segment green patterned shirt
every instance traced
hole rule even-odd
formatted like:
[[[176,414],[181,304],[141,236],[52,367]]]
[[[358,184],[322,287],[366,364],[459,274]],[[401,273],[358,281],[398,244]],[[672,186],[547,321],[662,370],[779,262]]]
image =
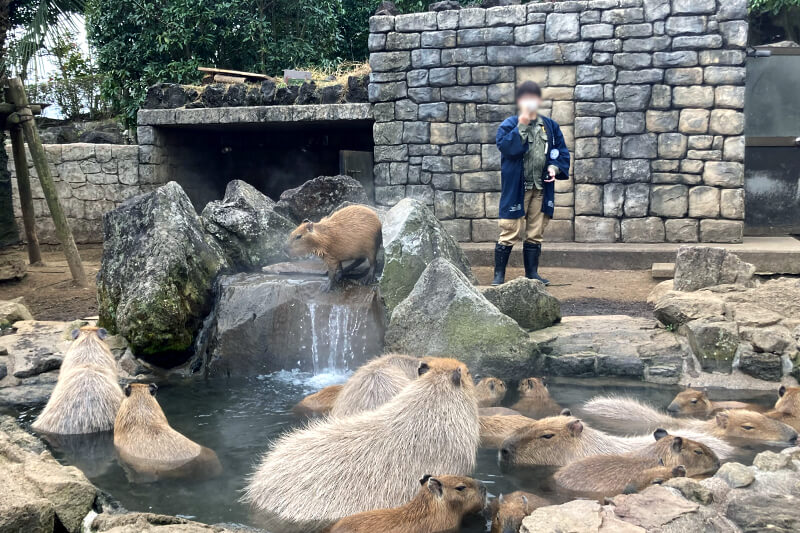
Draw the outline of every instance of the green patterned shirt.
[[[547,157],[547,134],[541,117],[537,117],[536,121],[526,126],[520,125],[520,134],[523,140],[528,143],[529,148],[524,157],[525,190],[531,190],[535,189],[542,190],[542,178],[546,163]]]

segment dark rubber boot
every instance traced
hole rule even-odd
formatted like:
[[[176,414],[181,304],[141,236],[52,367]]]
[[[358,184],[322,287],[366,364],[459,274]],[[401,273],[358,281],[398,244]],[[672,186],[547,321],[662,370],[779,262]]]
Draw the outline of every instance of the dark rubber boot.
[[[523,248],[523,255],[525,272],[527,279],[535,279],[541,281],[544,285],[548,285],[550,282],[546,279],[541,277],[538,273],[539,260],[541,252],[541,244],[525,242]]]
[[[502,245],[498,243],[495,248],[495,263],[494,278],[491,285],[495,286],[503,284],[505,280],[505,274],[510,255],[513,247]]]

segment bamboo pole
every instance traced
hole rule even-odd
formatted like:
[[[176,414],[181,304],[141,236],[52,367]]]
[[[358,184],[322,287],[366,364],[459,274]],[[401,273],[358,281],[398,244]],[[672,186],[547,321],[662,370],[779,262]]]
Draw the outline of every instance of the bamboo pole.
[[[46,153],[41,142],[23,85],[19,78],[12,78],[8,80],[10,98],[16,105],[19,122],[28,145],[51,216],[53,220],[57,236],[61,244],[75,284],[81,287],[87,287],[86,277],[79,254],[69,225],[58,197],[57,191],[54,185]]]
[[[24,143],[24,136],[20,125],[12,125],[10,129],[13,156],[15,168],[24,228],[26,237],[30,265],[42,265],[42,258],[35,226],[35,218],[31,188]]]

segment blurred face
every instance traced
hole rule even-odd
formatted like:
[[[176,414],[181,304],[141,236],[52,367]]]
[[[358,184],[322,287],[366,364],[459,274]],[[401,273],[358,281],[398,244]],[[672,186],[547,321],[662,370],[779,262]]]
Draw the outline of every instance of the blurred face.
[[[532,115],[537,113],[539,108],[541,104],[541,98],[533,94],[523,94],[517,101],[517,103],[520,114]]]

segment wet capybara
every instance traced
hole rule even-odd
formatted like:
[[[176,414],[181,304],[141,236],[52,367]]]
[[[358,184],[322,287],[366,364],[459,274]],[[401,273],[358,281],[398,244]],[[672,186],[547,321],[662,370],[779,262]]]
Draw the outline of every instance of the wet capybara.
[[[393,398],[413,380],[417,378],[421,358],[400,354],[389,354],[371,360],[356,371],[345,384],[338,396],[331,411],[332,416],[346,416],[374,409],[384,404]]]
[[[499,449],[505,439],[515,431],[534,422],[536,420],[520,415],[502,415],[484,416],[479,416],[480,426],[481,448]]]
[[[434,477],[426,474],[419,481],[421,487],[411,501],[399,507],[362,512],[339,520],[326,533],[433,533],[458,531],[464,516],[479,512],[486,506],[486,489],[481,482],[468,477],[446,475]]]
[[[330,413],[336,400],[344,385],[340,384],[326,387],[316,392],[307,396],[293,407],[292,411],[295,415],[300,416],[310,417],[324,416]]]
[[[481,408],[495,407],[500,405],[506,394],[507,388],[504,382],[497,378],[491,377],[487,377],[481,379],[476,385],[476,395],[478,402],[478,406]]]
[[[284,434],[263,457],[255,472],[250,477],[243,499],[259,511],[264,521],[285,529],[287,522],[309,530],[359,512],[395,507],[409,501],[417,491],[419,485],[415,480],[430,472],[449,472],[454,476],[473,472],[479,441],[478,409],[472,379],[466,366],[457,360],[441,358],[426,358],[419,364],[418,377],[388,402],[374,410],[346,417],[335,417],[314,421],[306,428]]]
[[[678,436],[669,435],[664,429],[654,432],[655,442],[644,448],[624,454],[606,455],[597,455],[584,458],[563,467],[556,472],[554,479],[558,485],[572,491],[601,494],[610,496],[622,493],[631,483],[640,486],[643,479],[653,473],[644,474],[651,468],[684,466],[690,476],[713,473],[720,467],[719,459],[711,449],[700,443]]]
[[[747,409],[758,412],[763,412],[767,409],[757,404],[734,401],[714,401],[710,400],[706,392],[690,388],[679,393],[672,401],[667,408],[668,413],[701,418],[705,418],[721,410],[734,409]]]
[[[672,478],[686,477],[687,473],[684,465],[679,465],[674,467],[670,467],[660,466],[648,469],[642,472],[637,478],[627,485],[622,492],[625,494],[631,494],[639,492],[652,485],[659,485]]]
[[[66,435],[86,434],[112,430],[122,398],[122,390],[118,382],[116,363],[107,345],[103,340],[107,334],[105,329],[87,326],[73,332],[74,341],[66,352],[56,385],[44,409],[32,425],[32,429],[44,433]]]
[[[546,384],[541,378],[535,378],[531,377],[523,380],[518,384],[519,400],[511,408],[526,416],[537,419],[558,415],[562,411],[562,407],[557,404],[551,397]]]
[[[779,398],[775,405],[774,409],[766,412],[765,415],[788,425],[798,431],[800,431],[800,387],[789,387],[781,386],[778,392]]]
[[[199,478],[210,478],[221,474],[222,468],[215,452],[194,442],[172,428],[155,397],[158,387],[154,384],[133,383],[125,386],[125,397],[119,409],[114,428],[114,446],[121,461],[132,470],[138,481],[153,481],[161,479],[190,477]]]
[[[684,435],[687,429],[723,439],[742,439],[778,445],[794,445],[797,440],[797,431],[788,425],[759,413],[742,409],[735,409],[720,411],[711,420],[702,420],[687,418],[676,418],[661,412],[635,399],[622,397],[597,397],[584,404],[584,411],[596,419],[602,420],[603,424],[618,428],[622,431],[650,431],[661,427],[671,430],[680,430]],[[702,442],[707,442],[700,438],[689,437]],[[723,456],[716,448],[717,455]]]
[[[377,257],[378,252],[382,244],[382,225],[375,211],[368,207],[360,205],[350,205],[337,211],[317,222],[307,220],[302,223],[290,234],[288,242],[288,251],[291,256],[298,257],[313,254],[320,257],[328,269],[329,290],[342,278],[342,262],[369,260],[369,270],[363,280],[366,284],[374,281]]]
[[[543,498],[527,492],[521,491],[516,491],[506,495],[502,494],[491,502],[489,506],[490,512],[492,518],[491,529],[491,533],[518,533],[522,524],[523,519],[529,515],[535,510],[540,507],[551,505],[551,502]]]

